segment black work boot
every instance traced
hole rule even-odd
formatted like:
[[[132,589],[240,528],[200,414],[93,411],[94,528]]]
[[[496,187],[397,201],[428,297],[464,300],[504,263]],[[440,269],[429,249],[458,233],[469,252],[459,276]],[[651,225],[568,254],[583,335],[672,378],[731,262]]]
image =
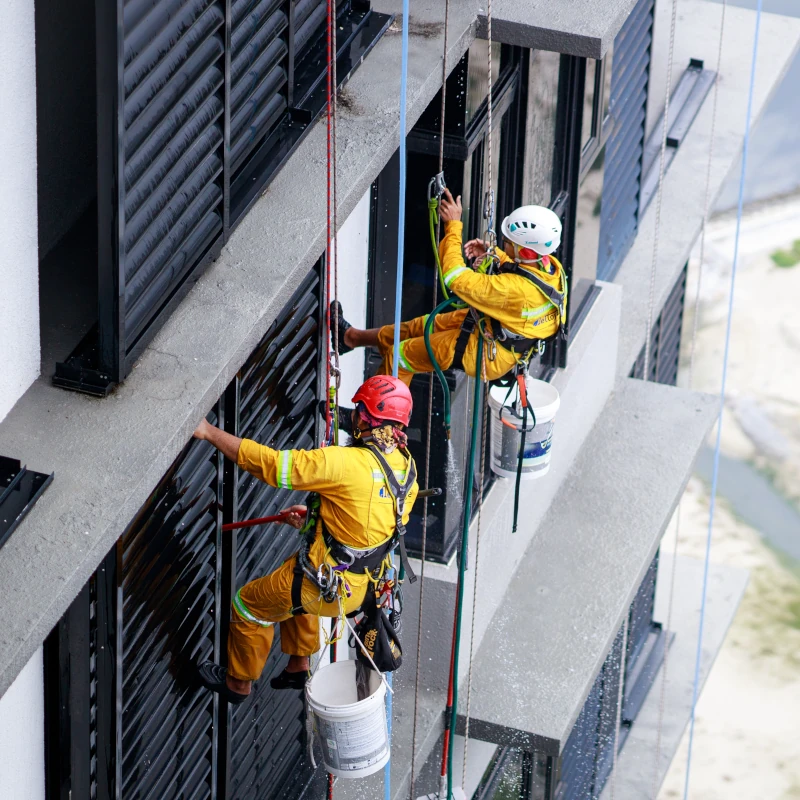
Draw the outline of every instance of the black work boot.
[[[339,429],[351,434],[353,430],[353,424],[351,416],[353,409],[340,406],[337,406],[337,417],[336,424]],[[318,403],[318,409],[320,414],[323,419],[327,419],[327,401],[321,399]]]
[[[226,682],[227,670],[219,665],[211,661],[207,661],[197,666],[198,677],[201,683],[210,690],[217,693],[230,704],[238,705],[248,699],[249,695],[236,692],[229,688]]]
[[[303,690],[308,679],[308,671],[294,672],[290,672],[285,669],[276,677],[270,679],[270,686],[275,690],[284,690],[288,689]]]
[[[342,307],[338,300],[333,300],[330,305],[330,322],[332,335],[336,329],[334,320],[338,320],[338,351],[341,356],[355,349],[345,344],[345,332],[353,326],[344,319]]]

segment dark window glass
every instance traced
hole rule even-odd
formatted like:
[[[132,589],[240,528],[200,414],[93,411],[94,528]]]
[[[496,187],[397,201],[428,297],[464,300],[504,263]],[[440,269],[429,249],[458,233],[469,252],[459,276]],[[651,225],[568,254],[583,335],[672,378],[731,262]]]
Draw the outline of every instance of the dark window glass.
[[[595,115],[595,95],[597,70],[599,62],[592,59],[587,59],[586,66],[585,89],[582,115],[581,134],[581,139],[582,149],[585,150],[594,137],[595,129],[594,125]]]
[[[468,125],[488,95],[488,61],[487,42],[482,40],[475,40],[468,50],[468,68],[466,118],[466,124]],[[492,76],[493,88],[497,83],[500,72],[502,44],[493,41],[492,48]]]
[[[575,287],[579,279],[584,278],[594,281],[596,277],[599,244],[601,203],[604,171],[605,149],[604,147],[597,156],[586,174],[579,188],[576,211],[575,233],[572,272],[572,286]]]
[[[532,51],[528,87],[528,104],[526,126],[525,174],[523,184],[523,203],[548,206],[551,200],[557,117],[558,88],[561,57],[558,53],[542,51]]]

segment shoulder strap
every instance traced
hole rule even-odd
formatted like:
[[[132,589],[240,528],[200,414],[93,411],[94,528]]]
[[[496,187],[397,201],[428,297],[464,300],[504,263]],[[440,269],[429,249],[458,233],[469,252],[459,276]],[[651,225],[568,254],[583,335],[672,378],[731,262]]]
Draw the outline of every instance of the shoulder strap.
[[[525,278],[531,282],[555,305],[559,306],[563,304],[565,293],[560,291],[532,272],[523,268],[515,262],[505,268],[506,271],[519,276]]]
[[[367,448],[377,460],[386,479],[391,494],[397,506],[402,506],[411,488],[415,482],[417,476],[415,463],[410,454],[407,459],[407,470],[406,479],[402,484],[398,479],[393,470],[384,456],[378,448],[371,444],[367,444]]]
[[[409,453],[407,460],[407,470],[405,482],[401,483],[397,478],[393,470],[384,456],[376,446],[367,443],[367,448],[378,462],[386,480],[395,508],[395,530],[392,538],[399,543],[401,563],[408,577],[409,583],[414,583],[417,577],[410,565],[406,550],[404,537],[406,532],[402,517],[404,512],[405,500],[411,488],[416,481],[417,477],[416,465]]]

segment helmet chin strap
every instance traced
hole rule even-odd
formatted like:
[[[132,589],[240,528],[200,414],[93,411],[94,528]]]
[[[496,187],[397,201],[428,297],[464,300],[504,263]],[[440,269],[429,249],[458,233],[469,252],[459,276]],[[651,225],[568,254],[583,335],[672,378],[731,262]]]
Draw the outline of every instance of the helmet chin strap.
[[[542,263],[547,256],[541,256],[530,248],[526,248],[512,242],[515,254],[515,260],[521,263],[531,265]],[[523,258],[521,254],[522,250],[528,250],[538,257],[534,259]]]

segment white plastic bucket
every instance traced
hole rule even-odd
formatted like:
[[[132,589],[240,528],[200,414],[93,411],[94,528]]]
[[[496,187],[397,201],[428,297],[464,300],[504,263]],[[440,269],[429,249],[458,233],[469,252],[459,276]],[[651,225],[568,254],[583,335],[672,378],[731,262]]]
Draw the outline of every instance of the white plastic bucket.
[[[325,769],[333,775],[344,778],[360,778],[377,772],[388,762],[390,755],[385,699],[386,689],[379,673],[371,669],[369,673],[370,696],[361,701],[357,700],[355,660],[343,660],[321,667],[307,684],[306,694],[315,729],[320,741]]]
[[[526,383],[528,401],[535,413],[535,423],[529,408],[527,416],[521,480],[532,480],[546,475],[550,466],[552,438],[556,416],[560,403],[560,397],[556,388],[549,383],[528,377]],[[493,472],[505,478],[516,478],[523,421],[518,389],[515,385],[509,394],[508,388],[492,387],[489,396],[491,418],[491,467]]]

